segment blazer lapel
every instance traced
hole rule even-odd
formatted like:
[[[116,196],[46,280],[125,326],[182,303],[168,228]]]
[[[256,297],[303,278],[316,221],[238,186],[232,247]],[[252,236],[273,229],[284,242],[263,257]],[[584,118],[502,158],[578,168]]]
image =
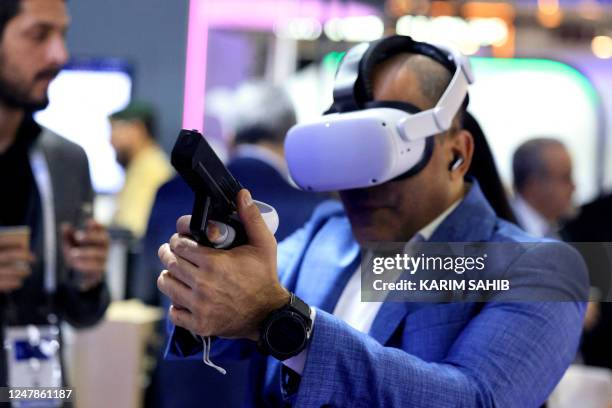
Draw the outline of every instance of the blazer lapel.
[[[321,232],[316,234],[305,255],[296,284],[296,293],[309,304],[331,313],[346,284],[359,265],[360,260],[359,251],[359,246],[353,238],[350,225],[346,217],[337,217],[332,219],[322,227]]]
[[[470,190],[461,203],[447,217],[433,233],[430,242],[477,242],[489,240],[497,221],[496,214],[486,200],[477,182],[474,180]],[[382,344],[386,344],[405,316],[432,303],[414,302],[401,302],[389,301],[383,303],[374,321],[369,334]]]

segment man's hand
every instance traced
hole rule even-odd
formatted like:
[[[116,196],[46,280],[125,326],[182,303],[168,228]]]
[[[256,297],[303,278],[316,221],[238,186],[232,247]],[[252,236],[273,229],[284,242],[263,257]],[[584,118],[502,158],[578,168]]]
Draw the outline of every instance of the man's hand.
[[[600,307],[599,302],[591,301],[587,303],[587,307],[583,324],[583,330],[590,331],[598,323],[600,316]]]
[[[62,224],[62,247],[65,261],[68,267],[77,273],[77,285],[81,291],[86,291],[96,286],[103,280],[105,271],[110,239],[108,234],[105,228],[94,220],[89,218],[86,223],[85,228],[77,231],[72,225],[66,224]]]
[[[9,242],[2,242],[0,245],[0,293],[8,293],[20,288],[23,284],[23,282],[31,273],[31,264],[34,260],[34,256],[29,249],[25,248],[21,245],[13,245]]]
[[[247,233],[249,243],[229,250],[219,250],[200,246],[188,236],[190,216],[183,216],[177,222],[177,233],[172,236],[169,243],[162,245],[159,250],[159,257],[167,269],[162,272],[158,279],[158,288],[170,298],[173,304],[168,315],[174,324],[203,336],[216,336],[228,338],[246,338],[257,341],[259,334],[259,327],[264,318],[272,311],[289,303],[290,295],[280,284],[277,274],[276,241],[268,229],[258,209],[247,190],[241,190],[237,197],[238,213]]]

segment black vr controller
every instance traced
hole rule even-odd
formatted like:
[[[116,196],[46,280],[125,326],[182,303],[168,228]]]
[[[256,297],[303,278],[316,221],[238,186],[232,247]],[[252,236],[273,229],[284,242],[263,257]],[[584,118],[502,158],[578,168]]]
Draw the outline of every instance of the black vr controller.
[[[237,246],[246,243],[246,234],[242,225],[236,217],[237,206],[235,200],[238,193],[243,187],[230,173],[201,134],[195,130],[181,130],[172,152],[171,163],[195,194],[190,225],[191,234],[198,243],[204,246],[214,247],[208,238],[206,232],[208,220],[213,220],[223,223],[232,227],[236,233],[232,246]]]
[[[244,228],[237,215],[237,209],[236,196],[243,187],[232,175],[222,162],[202,135],[197,130],[181,130],[172,152],[171,161],[173,166],[193,191],[195,195],[190,226],[191,235],[201,245],[211,247],[220,247],[218,243],[213,243],[208,239],[207,232],[208,221],[214,220],[230,227],[225,231],[227,235],[222,247],[226,249],[246,244],[248,240]],[[266,204],[255,201],[270,231],[274,233],[278,225],[278,217],[274,208]]]

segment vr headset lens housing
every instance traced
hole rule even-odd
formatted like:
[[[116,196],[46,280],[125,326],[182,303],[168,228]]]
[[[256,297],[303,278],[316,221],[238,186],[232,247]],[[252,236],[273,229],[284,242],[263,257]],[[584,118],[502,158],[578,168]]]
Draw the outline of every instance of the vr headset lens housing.
[[[430,137],[448,130],[454,117],[466,99],[468,86],[473,80],[468,60],[457,51],[416,42],[408,37],[394,36],[373,43],[369,46],[361,44],[351,49],[347,54],[338,71],[334,92],[334,109],[339,112],[325,115],[313,123],[295,125],[288,133],[285,144],[285,153],[290,173],[299,188],[310,191],[330,191],[369,187],[415,174],[427,164],[433,150],[433,141]],[[451,62],[454,69],[452,78],[446,90],[434,108],[420,112],[410,105],[394,102],[381,102],[362,100],[368,92],[358,85],[369,81],[364,75],[374,64],[366,58],[374,58],[380,48],[385,54],[382,59],[403,52],[418,53],[436,57],[440,62],[440,55],[447,59],[441,61],[445,67]],[[396,48],[389,52],[389,45]]]
[[[395,127],[399,120],[405,116],[407,112],[390,108],[375,108],[343,114],[331,114],[323,117],[324,121],[294,127],[290,131],[285,144],[286,157],[293,179],[300,188],[311,191],[328,191],[357,188],[376,185],[389,180],[413,167],[423,154],[425,147],[425,140],[407,141],[398,136],[398,131]]]

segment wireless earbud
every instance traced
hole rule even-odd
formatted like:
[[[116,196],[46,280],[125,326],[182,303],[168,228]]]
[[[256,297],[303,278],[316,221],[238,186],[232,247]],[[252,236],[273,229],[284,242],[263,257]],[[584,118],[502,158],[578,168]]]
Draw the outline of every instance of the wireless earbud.
[[[456,170],[462,165],[464,161],[463,157],[459,155],[455,155],[455,156],[449,165],[449,171],[451,171],[451,172]]]

